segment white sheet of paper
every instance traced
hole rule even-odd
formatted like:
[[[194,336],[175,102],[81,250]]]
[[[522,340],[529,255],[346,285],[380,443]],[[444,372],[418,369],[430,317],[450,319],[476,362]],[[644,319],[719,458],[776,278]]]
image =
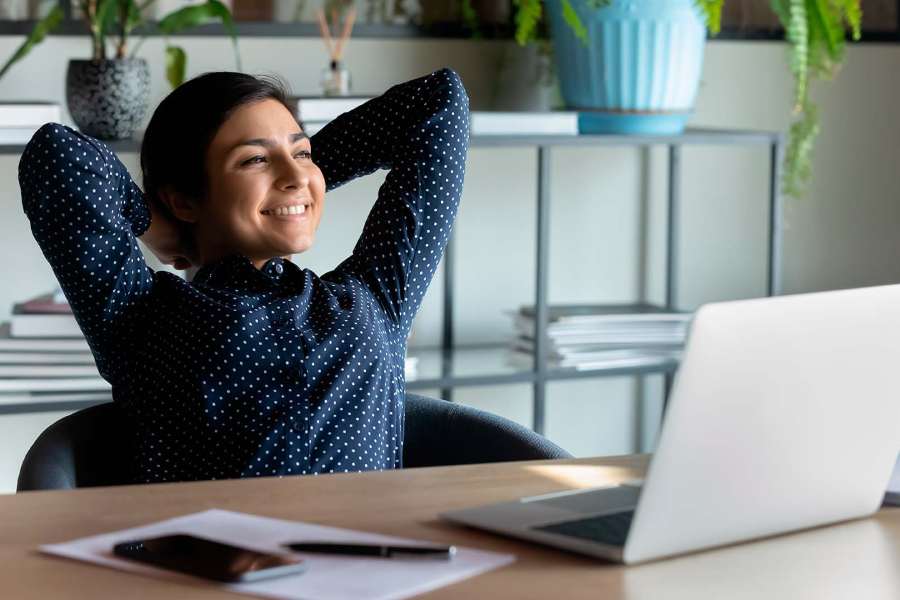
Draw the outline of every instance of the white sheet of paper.
[[[516,556],[460,547],[452,560],[439,561],[346,557],[321,554],[297,554],[306,560],[307,569],[304,573],[244,584],[218,584],[117,557],[110,551],[117,542],[176,533],[187,533],[257,550],[283,552],[282,543],[305,540],[430,545],[427,541],[414,540],[214,509],[171,519],[144,526],[39,547],[43,552],[142,574],[204,585],[221,585],[232,591],[279,599],[395,599],[406,598],[457,582],[514,562]]]
[[[890,480],[888,486],[885,497],[885,503],[896,505],[900,505],[900,455],[899,454]]]

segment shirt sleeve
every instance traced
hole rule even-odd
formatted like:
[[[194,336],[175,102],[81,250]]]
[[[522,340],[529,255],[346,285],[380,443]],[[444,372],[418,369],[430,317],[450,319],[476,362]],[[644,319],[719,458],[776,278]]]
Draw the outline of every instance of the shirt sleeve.
[[[19,179],[24,210],[30,222],[33,234],[55,274],[71,306],[76,319],[93,351],[100,373],[111,382],[115,379],[111,345],[116,328],[129,306],[152,291],[153,273],[145,262],[136,240],[149,227],[150,215],[143,194],[120,161],[105,144],[63,125],[49,122],[38,130],[26,147],[19,163]]]
[[[348,273],[363,281],[406,335],[436,270],[450,235],[461,197],[469,138],[469,112],[468,97],[459,77],[453,70],[446,68],[392,87],[382,95],[335,119],[311,138],[312,157],[323,173],[328,191],[379,168],[390,169],[351,256],[339,265],[335,271]]]

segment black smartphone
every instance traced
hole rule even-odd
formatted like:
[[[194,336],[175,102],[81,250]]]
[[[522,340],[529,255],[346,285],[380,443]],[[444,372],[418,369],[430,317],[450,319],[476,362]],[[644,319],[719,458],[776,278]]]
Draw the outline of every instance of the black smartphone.
[[[302,573],[306,568],[303,560],[289,555],[260,552],[186,534],[174,534],[160,537],[129,541],[116,544],[112,551],[117,556],[192,575],[229,583],[246,583],[272,577]]]

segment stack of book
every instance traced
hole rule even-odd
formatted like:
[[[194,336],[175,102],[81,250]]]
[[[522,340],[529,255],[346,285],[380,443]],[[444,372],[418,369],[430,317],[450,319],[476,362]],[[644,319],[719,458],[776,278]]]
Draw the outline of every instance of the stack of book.
[[[14,306],[10,322],[0,324],[0,405],[67,402],[98,402],[111,400],[110,384],[100,376],[88,345],[62,293],[58,292],[40,296]],[[418,375],[418,357],[408,356],[405,360],[405,375],[407,380],[415,380]]]
[[[578,111],[470,111],[470,135],[577,135],[579,132]],[[313,135],[326,124],[341,114],[350,111],[369,100],[372,96],[308,97],[292,97],[304,131],[309,135]]]
[[[26,144],[41,126],[49,122],[59,122],[61,118],[60,104],[48,102],[23,101],[21,102],[6,102],[0,103],[0,145],[11,145]]]
[[[547,335],[549,368],[571,368],[581,370],[651,366],[661,365],[680,359],[692,315],[688,313],[670,312],[652,305],[557,305],[548,307]],[[513,313],[516,335],[511,348],[511,363],[516,366],[531,367],[533,359],[535,332],[534,310],[533,306],[523,306],[517,313]]]
[[[111,400],[110,385],[100,375],[88,346],[64,297],[60,293],[44,295],[14,306],[10,322],[0,325],[0,405],[70,402],[100,402]]]

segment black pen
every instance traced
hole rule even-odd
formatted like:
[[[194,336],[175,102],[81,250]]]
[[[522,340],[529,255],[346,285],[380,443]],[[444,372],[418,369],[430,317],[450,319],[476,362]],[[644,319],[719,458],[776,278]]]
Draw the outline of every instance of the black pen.
[[[456,548],[452,546],[403,546],[351,543],[321,542],[299,542],[282,544],[295,552],[323,553],[341,555],[413,559],[450,559],[456,552]]]

